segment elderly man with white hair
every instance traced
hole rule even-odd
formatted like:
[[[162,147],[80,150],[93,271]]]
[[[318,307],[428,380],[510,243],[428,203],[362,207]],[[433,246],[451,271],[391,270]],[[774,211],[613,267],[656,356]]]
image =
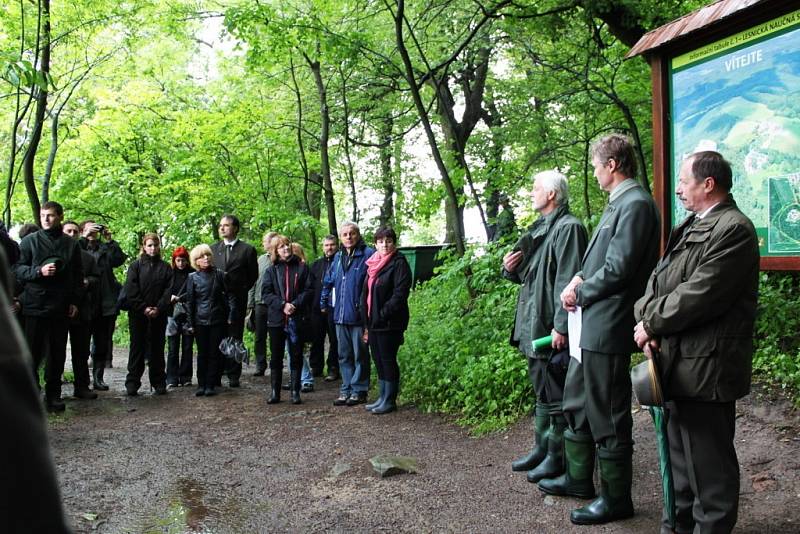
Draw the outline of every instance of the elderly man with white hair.
[[[527,358],[529,375],[536,397],[536,406],[534,412],[534,444],[529,454],[511,463],[513,471],[528,471],[527,478],[531,483],[560,475],[564,470],[563,451],[563,435],[566,424],[561,404],[569,357],[567,347],[567,312],[561,305],[559,294],[579,268],[588,241],[585,226],[569,211],[567,178],[560,172],[551,170],[535,174],[531,197],[534,208],[540,215],[526,234],[520,238],[513,250],[504,256],[502,273],[505,278],[521,285],[518,298],[511,344],[518,347]],[[551,336],[552,340],[543,346],[534,347],[533,340]]]

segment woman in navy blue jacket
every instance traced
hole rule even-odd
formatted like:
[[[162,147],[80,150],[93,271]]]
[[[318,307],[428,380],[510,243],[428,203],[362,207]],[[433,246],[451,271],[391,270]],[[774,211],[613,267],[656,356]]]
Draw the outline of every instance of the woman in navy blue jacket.
[[[376,251],[366,262],[367,274],[361,293],[362,297],[361,311],[365,327],[364,338],[369,344],[379,377],[379,399],[365,407],[374,414],[385,414],[396,410],[396,400],[399,388],[400,371],[397,361],[397,353],[404,340],[404,332],[407,328],[409,321],[408,299],[412,281],[411,270],[405,258],[397,249],[397,235],[391,227],[382,227],[375,233]]]
[[[313,287],[310,272],[305,262],[293,254],[290,240],[284,236],[273,237],[270,253],[273,263],[265,273],[262,283],[262,300],[267,309],[267,321],[270,343],[270,363],[271,395],[267,404],[274,404],[280,402],[284,350],[287,343],[289,347],[290,385],[292,404],[301,403],[300,394],[301,369],[303,361],[302,353],[304,341],[310,339],[310,306],[313,295]]]

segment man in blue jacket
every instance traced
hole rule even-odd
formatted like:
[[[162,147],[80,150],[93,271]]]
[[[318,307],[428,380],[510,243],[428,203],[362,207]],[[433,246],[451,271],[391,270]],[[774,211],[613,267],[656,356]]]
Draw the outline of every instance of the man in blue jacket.
[[[341,227],[339,233],[341,247],[334,257],[332,266],[325,275],[320,300],[320,311],[325,313],[332,309],[338,343],[339,364],[342,380],[340,395],[333,403],[337,406],[351,406],[365,402],[369,388],[370,364],[368,349],[362,340],[363,326],[359,308],[361,300],[361,289],[367,272],[366,261],[375,251],[364,243],[357,224],[347,221]]]

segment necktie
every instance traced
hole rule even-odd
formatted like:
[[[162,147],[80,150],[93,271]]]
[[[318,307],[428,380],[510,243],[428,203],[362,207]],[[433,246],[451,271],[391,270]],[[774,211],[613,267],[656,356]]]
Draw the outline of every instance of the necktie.
[[[230,245],[226,245],[225,254],[225,269],[227,270],[228,265],[229,261],[230,255],[231,254],[233,245],[229,244]]]

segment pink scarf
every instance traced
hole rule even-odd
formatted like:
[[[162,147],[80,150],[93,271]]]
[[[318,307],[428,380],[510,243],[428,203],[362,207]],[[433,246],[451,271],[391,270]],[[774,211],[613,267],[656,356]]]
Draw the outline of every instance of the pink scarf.
[[[367,286],[368,290],[367,297],[367,305],[368,317],[371,317],[371,297],[372,289],[378,274],[388,263],[397,251],[396,248],[393,252],[387,255],[381,255],[380,253],[376,252],[366,260],[367,270]]]

